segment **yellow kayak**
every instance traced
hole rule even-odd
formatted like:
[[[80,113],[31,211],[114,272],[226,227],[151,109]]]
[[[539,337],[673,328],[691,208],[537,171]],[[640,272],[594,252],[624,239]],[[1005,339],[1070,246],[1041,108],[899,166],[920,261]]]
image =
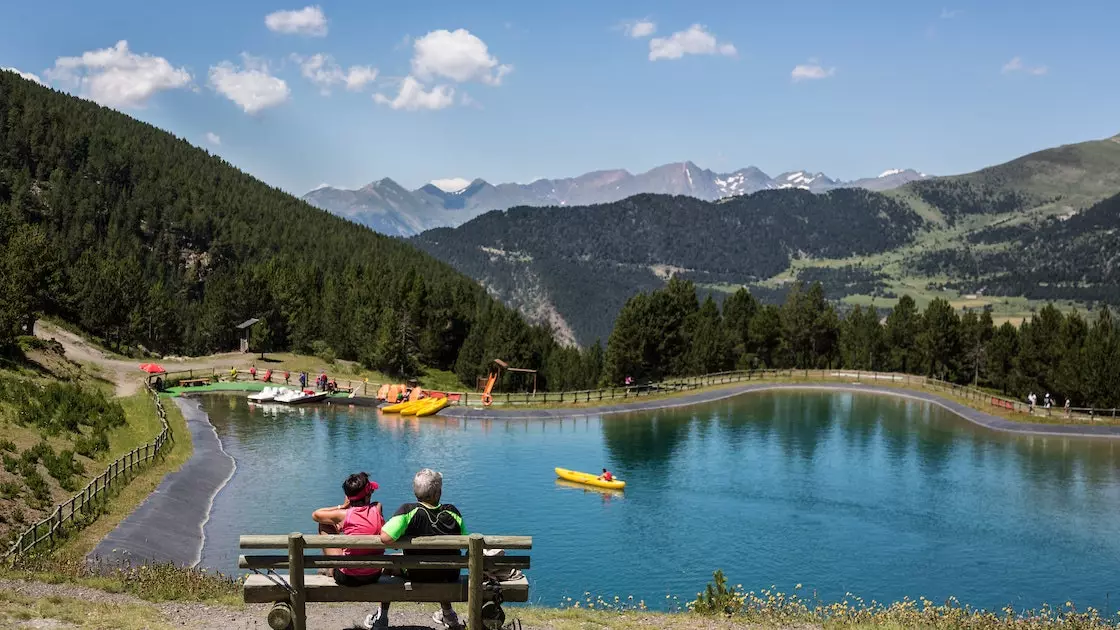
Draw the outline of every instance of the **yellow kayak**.
[[[422,400],[412,401],[408,403],[398,411],[402,415],[415,415],[417,411],[418,411],[430,404],[430,399],[420,399]]]
[[[554,471],[558,478],[574,482],[603,488],[614,489],[621,489],[625,488],[626,482],[618,479],[607,481],[600,479],[597,475],[565,469],[557,467]]]
[[[429,404],[417,411],[415,415],[418,417],[423,417],[432,415],[441,410],[449,404],[448,398],[433,398],[429,400]]]
[[[402,409],[408,405],[409,405],[414,401],[402,401],[404,402],[395,403],[381,408],[382,413],[399,413]]]

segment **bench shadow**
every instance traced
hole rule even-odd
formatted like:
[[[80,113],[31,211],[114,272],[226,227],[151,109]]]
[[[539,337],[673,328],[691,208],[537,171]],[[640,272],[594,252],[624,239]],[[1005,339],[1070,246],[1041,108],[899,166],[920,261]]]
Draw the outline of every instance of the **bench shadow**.
[[[432,626],[403,625],[397,625],[391,624],[389,627],[390,630],[432,630]],[[343,630],[358,630],[361,626],[355,625],[345,627]]]

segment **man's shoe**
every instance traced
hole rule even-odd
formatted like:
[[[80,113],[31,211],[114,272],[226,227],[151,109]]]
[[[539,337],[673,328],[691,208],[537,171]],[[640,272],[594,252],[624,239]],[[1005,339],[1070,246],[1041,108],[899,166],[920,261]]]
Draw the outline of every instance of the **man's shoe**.
[[[446,614],[441,610],[433,614],[433,621],[442,625],[442,627],[448,630],[462,630],[463,628],[456,614],[453,612]]]
[[[380,609],[379,609],[366,617],[360,626],[364,630],[371,630],[379,628],[388,628],[389,624],[387,615],[383,615]]]

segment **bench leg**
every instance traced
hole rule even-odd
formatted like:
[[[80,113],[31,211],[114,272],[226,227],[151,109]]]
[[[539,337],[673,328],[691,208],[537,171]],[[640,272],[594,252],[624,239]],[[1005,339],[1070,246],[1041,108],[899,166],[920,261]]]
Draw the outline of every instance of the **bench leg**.
[[[293,620],[292,608],[288,602],[276,602],[268,613],[267,620],[268,626],[274,630],[286,630],[291,627]]]

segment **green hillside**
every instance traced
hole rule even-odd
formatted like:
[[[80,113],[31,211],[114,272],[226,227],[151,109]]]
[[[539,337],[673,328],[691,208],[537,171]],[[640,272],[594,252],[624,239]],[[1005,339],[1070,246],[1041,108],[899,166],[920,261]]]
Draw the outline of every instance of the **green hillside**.
[[[430,230],[411,241],[475,278],[508,302],[531,314],[535,308],[558,312],[577,340],[585,344],[607,337],[622,303],[637,291],[658,287],[674,272],[700,283],[739,282],[761,280],[783,271],[796,256],[836,257],[853,254],[868,255],[891,250],[911,241],[921,226],[921,218],[907,206],[881,194],[859,189],[840,189],[819,195],[802,190],[766,191],[713,203],[682,196],[640,195],[613,203],[582,207],[546,209],[522,207],[483,215],[455,229]]]
[[[533,368],[563,363],[547,329],[531,327],[507,308],[497,305],[475,282],[407,244],[318,210],[168,133],[96,104],[47,89],[7,71],[0,73],[0,345],[6,345],[40,313],[59,316],[120,349],[196,355],[237,348],[236,324],[253,317],[264,320],[254,333],[261,349],[289,349],[360,360],[369,366],[404,375],[415,372],[421,363],[458,372],[468,383],[497,355]],[[469,340],[470,358],[459,352]],[[490,329],[502,330],[499,340]]]
[[[1040,300],[1058,299],[1063,307],[1116,300],[1107,277],[1091,273],[1078,280],[1069,265],[1108,262],[1083,248],[1111,246],[1106,227],[1069,220],[1080,231],[1057,230],[1064,220],[1120,191],[1120,136],[1047,149],[969,174],[918,181],[885,193],[839,189],[819,196],[800,190],[771,190],[709,204],[692,198],[643,195],[596,207],[520,208],[486,214],[455,229],[432,230],[413,239],[422,248],[482,282],[496,296],[538,321],[550,321],[569,337],[584,343],[607,336],[628,296],[662,286],[674,272],[720,295],[746,284],[763,301],[782,302],[792,281],[821,282],[829,298],[857,304],[884,305],[902,294],[912,294],[921,306],[940,297],[959,307],[994,307],[998,319],[1019,319],[1030,314]],[[1042,236],[1057,231],[1064,235],[1057,244]],[[1039,234],[1039,242],[1026,246],[1031,234]],[[1050,255],[1072,262],[1051,264]],[[1062,267],[1061,280],[1049,273]]]

